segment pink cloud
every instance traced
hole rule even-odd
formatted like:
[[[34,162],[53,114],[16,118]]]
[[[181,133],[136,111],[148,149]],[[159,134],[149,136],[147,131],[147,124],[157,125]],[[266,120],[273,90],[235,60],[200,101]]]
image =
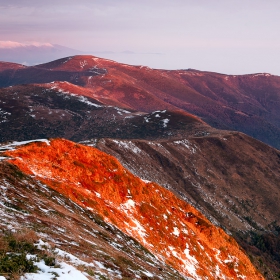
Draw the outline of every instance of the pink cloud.
[[[38,47],[53,47],[53,45],[49,43],[32,42],[28,43],[22,43],[11,41],[0,41],[0,48],[5,49],[9,49],[21,47],[27,47],[31,46]]]

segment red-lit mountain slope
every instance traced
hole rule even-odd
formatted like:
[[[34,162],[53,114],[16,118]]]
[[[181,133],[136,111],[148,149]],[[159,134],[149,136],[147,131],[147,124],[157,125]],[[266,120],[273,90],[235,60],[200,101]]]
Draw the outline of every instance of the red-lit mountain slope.
[[[21,171],[32,176],[87,209],[102,216],[106,222],[113,224],[128,235],[132,236],[159,258],[185,275],[195,279],[264,279],[252,265],[249,259],[240,248],[233,238],[227,235],[223,230],[216,227],[212,224],[201,214],[191,206],[177,197],[171,192],[154,183],[146,183],[123,168],[115,158],[91,147],[84,146],[65,140],[56,139],[46,143],[41,142],[33,143],[5,153],[8,156],[13,158],[9,162],[19,167]]]
[[[15,63],[7,62],[1,62],[0,60],[0,71],[2,72],[6,70],[10,71],[11,74],[13,72],[11,72],[12,70],[17,71],[15,70],[26,68],[27,66]]]
[[[80,206],[46,185],[22,172],[15,166],[0,158],[0,266],[0,278],[13,280],[26,279],[54,279],[55,275],[59,279],[86,279],[90,280],[103,279],[142,279],[171,280],[175,279],[182,280],[186,279],[171,267],[160,261],[134,239],[128,236],[114,226],[105,222],[100,216]],[[45,263],[40,272],[30,274],[28,278],[26,274],[30,269],[30,263],[24,270],[24,260],[26,260],[26,254],[37,255],[37,260],[33,259],[32,264],[36,264],[39,260],[43,259]],[[61,270],[64,266],[69,268],[65,271]],[[75,277],[74,271],[79,275]]]
[[[76,85],[92,90],[92,97],[108,105],[119,106],[123,108],[146,112],[151,112],[157,110],[169,110],[180,109],[196,115],[214,127],[223,129],[238,130],[280,149],[280,115],[279,111],[280,93],[280,77],[267,74],[258,74],[234,76],[193,70],[177,70],[172,71],[151,69],[147,67],[125,65],[113,61],[90,56],[74,56],[54,61],[46,64],[12,70],[7,69],[0,71],[0,83],[2,87],[26,83],[47,83],[53,81],[67,81]],[[80,90],[79,95],[88,94],[89,90]]]

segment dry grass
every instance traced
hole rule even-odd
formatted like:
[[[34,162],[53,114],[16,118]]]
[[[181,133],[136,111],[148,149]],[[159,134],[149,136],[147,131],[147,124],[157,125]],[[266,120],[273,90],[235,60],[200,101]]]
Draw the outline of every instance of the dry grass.
[[[9,247],[8,245],[8,241],[3,237],[5,236],[0,236],[0,256],[1,256],[7,252]]]
[[[25,242],[34,244],[39,239],[37,234],[34,230],[30,229],[23,229],[14,233],[13,234],[14,239],[19,242]]]

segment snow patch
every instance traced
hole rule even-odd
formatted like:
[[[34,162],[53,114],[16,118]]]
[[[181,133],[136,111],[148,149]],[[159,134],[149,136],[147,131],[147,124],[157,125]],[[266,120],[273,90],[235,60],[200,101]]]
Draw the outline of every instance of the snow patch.
[[[50,88],[53,89],[59,90],[57,91],[63,94],[66,94],[66,97],[64,98],[67,98],[67,95],[74,96],[72,97],[77,97],[77,99],[81,102],[86,104],[92,106],[99,108],[105,107],[104,106],[96,104],[90,101],[84,96],[79,95],[77,94],[71,93],[68,91],[64,91],[63,89],[59,88],[59,87],[56,83],[55,85]]]
[[[62,280],[88,280],[88,278],[82,274],[82,272],[78,270],[74,267],[71,265],[67,264],[64,262],[57,262],[57,266],[59,265],[59,267],[54,267],[47,266],[43,260],[41,260],[33,263],[39,268],[39,271],[36,273],[27,273],[23,276],[21,276],[20,280],[53,280],[56,275],[58,275],[59,279]],[[31,255],[27,255],[27,258],[31,259],[35,257]]]
[[[129,223],[125,223],[127,227],[126,230],[131,236],[138,235],[140,239],[141,239],[144,244],[147,244],[147,242],[145,238],[146,236],[146,231],[145,229],[138,220],[136,220],[133,216],[129,215],[128,214],[128,218],[130,218],[131,222],[135,224],[135,226],[131,226]]]
[[[143,182],[147,184],[147,183],[151,183],[151,181],[143,179],[141,179]]]
[[[96,196],[99,198],[101,198],[101,194],[97,192],[95,192]]]
[[[196,266],[198,263],[198,262],[195,257],[191,256],[189,251],[189,247],[187,243],[186,246],[186,250],[185,248],[184,253],[186,257],[187,258],[182,260],[184,264],[185,269],[193,276],[195,277],[199,277],[198,276],[196,272]]]
[[[196,146],[192,147],[192,144],[187,140],[186,139],[182,140],[174,141],[173,143],[177,145],[181,145],[187,148],[192,154],[196,153]]]
[[[146,276],[150,277],[154,277],[155,276],[151,273],[147,271],[142,271]]]
[[[80,67],[83,68],[89,63],[85,60],[84,61],[80,61]]]
[[[174,227],[173,230],[173,235],[178,236],[179,236],[180,232],[177,227]]]
[[[167,125],[170,120],[168,119],[165,119],[161,120],[163,123],[163,127],[167,127]]]
[[[129,222],[125,222],[126,226],[126,227],[125,231],[131,236],[138,236],[138,237],[144,244],[148,244],[145,238],[146,236],[146,231],[144,227],[141,224],[134,216],[134,214],[136,210],[135,206],[135,202],[131,199],[128,199],[125,204],[120,204],[119,210],[123,211],[129,219],[130,220]]]
[[[88,105],[100,108],[100,107],[104,107],[103,106],[96,104],[90,101],[85,97],[83,96],[79,96],[78,99],[79,101]],[[76,96],[78,96],[77,94]]]
[[[0,123],[8,122],[7,116],[11,115],[11,113],[3,110],[3,109],[0,108],[0,116],[3,118],[1,122],[0,120]],[[7,102],[2,102],[5,103]]]
[[[141,149],[140,149],[131,141],[125,141],[117,140],[113,140],[113,142],[119,145],[119,146],[131,151],[136,154],[141,153]]]
[[[123,204],[126,208],[127,209],[135,208],[135,203],[132,199],[128,199],[126,203]]]
[[[67,58],[66,59],[63,63],[64,64],[71,60],[73,57],[74,56],[71,56]]]
[[[7,157],[1,157],[0,155],[0,161],[5,160],[10,158]]]
[[[180,259],[180,257],[178,253],[176,252],[174,247],[172,246],[168,246],[168,248],[172,255],[178,259]]]
[[[9,144],[4,145],[0,145],[0,150],[13,150],[17,148],[19,146],[27,144],[34,142],[44,142],[48,145],[50,145],[50,141],[46,139],[34,139],[36,140],[20,141],[21,142],[15,141]]]
[[[117,107],[112,107],[115,109],[119,112],[127,114],[131,113],[131,112]],[[112,106],[107,106],[110,107]]]
[[[267,76],[265,77],[273,76],[271,74],[267,73],[259,73],[254,75],[253,76],[253,77],[262,76]]]

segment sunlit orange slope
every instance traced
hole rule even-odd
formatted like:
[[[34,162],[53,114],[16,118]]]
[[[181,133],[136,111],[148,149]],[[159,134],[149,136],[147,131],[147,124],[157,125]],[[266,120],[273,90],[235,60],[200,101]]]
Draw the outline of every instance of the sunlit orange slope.
[[[37,142],[21,147],[14,151],[5,152],[12,158],[10,162],[16,165],[24,172],[34,176],[82,206],[100,214],[107,221],[115,225],[129,235],[134,237],[160,259],[169,264],[185,275],[197,279],[264,279],[256,270],[236,242],[221,229],[214,226],[201,214],[191,206],[178,198],[171,192],[154,183],[146,183],[121,166],[116,159],[94,148],[84,146],[65,140],[51,140],[49,144],[42,142]]]

